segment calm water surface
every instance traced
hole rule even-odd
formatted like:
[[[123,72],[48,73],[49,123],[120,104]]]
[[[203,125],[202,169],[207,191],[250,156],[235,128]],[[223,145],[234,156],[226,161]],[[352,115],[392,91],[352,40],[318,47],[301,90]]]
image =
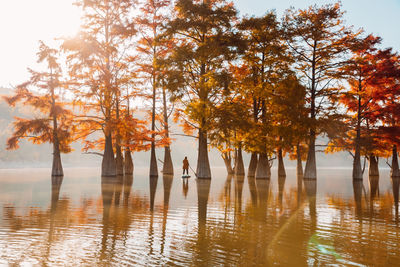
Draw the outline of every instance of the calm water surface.
[[[317,181],[303,180],[295,176],[295,170],[287,170],[288,176],[284,178],[273,177],[269,180],[257,180],[249,178],[227,176],[224,169],[215,168],[212,180],[181,179],[179,175],[171,176],[161,176],[157,179],[147,177],[147,169],[137,169],[134,176],[101,179],[98,169],[66,169],[64,178],[50,178],[48,170],[33,169],[15,170],[0,170],[0,265],[43,265],[92,266],[96,265],[191,266],[266,266],[275,265],[298,266],[342,265],[353,266],[400,266],[400,233],[398,209],[399,180],[391,181],[388,170],[382,170],[380,178],[369,179],[365,177],[363,183],[352,183],[351,170],[341,169],[320,169]]]

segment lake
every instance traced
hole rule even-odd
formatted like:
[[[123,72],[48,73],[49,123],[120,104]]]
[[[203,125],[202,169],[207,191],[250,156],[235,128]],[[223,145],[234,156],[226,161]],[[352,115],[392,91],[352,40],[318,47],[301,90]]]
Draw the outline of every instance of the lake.
[[[30,169],[0,170],[0,265],[9,265],[126,266],[130,265],[145,266],[270,266],[274,265],[297,266],[315,266],[332,264],[354,266],[400,266],[400,233],[398,207],[399,181],[390,179],[389,170],[381,170],[380,177],[370,179],[365,176],[363,182],[352,182],[351,169],[318,169],[318,181],[298,179],[295,169],[287,169],[287,178],[277,177],[274,168],[271,180],[227,176],[224,168],[213,168],[211,180],[198,180],[193,177],[183,180],[179,172],[174,177],[161,175],[157,178],[149,178],[147,169],[136,168],[134,176],[111,178],[101,178],[99,169],[77,169],[65,169],[65,178],[51,178],[49,169]]]

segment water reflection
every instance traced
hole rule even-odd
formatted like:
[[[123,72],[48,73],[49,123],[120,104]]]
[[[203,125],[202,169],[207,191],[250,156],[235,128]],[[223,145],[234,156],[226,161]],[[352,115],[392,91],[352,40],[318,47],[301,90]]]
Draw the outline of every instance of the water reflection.
[[[163,256],[164,252],[164,248],[166,241],[166,237],[167,219],[169,206],[170,194],[172,186],[173,180],[173,175],[171,175],[163,174],[163,184],[164,194],[163,209],[163,213],[161,241],[161,253]]]
[[[188,194],[189,188],[189,179],[187,178],[182,178],[182,191],[185,198],[186,199]]]
[[[393,196],[394,200],[395,216],[396,223],[398,223],[399,217],[399,198],[400,178],[398,177],[393,177],[391,178],[392,184]]]
[[[163,266],[167,265],[232,266],[254,266],[277,265],[283,266],[336,265],[359,265],[394,266],[400,262],[400,230],[398,226],[399,179],[381,173],[380,181],[368,178],[364,182],[351,180],[351,174],[337,172],[339,178],[331,178],[333,170],[324,179],[314,180],[305,179],[288,170],[286,178],[274,176],[269,179],[257,179],[250,177],[217,175],[211,180],[179,179],[166,175],[159,178],[144,176],[93,177],[65,178],[56,177],[51,180],[43,180],[42,191],[33,183],[32,192],[44,192],[32,196],[32,202],[18,203],[23,185],[11,180],[6,182],[15,184],[16,191],[10,186],[0,181],[0,188],[9,188],[0,192],[1,215],[0,228],[0,265],[86,265],[90,266],[105,265]],[[193,195],[182,193],[184,187],[196,188]],[[34,200],[43,195],[43,204],[39,205]]]

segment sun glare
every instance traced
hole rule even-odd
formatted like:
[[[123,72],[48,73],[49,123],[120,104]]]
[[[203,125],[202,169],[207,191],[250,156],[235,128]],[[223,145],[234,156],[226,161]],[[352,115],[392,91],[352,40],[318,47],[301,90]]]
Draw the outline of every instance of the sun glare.
[[[77,7],[72,5],[75,0],[14,0],[12,1],[1,1],[0,6],[0,33],[2,37],[0,44],[0,57],[3,62],[8,62],[8,64],[0,64],[0,73],[2,73],[0,80],[0,86],[8,87],[22,82],[28,78],[27,67],[34,67],[38,45],[38,41],[42,40],[50,45],[55,44],[55,37],[72,36],[79,30],[81,11]]]

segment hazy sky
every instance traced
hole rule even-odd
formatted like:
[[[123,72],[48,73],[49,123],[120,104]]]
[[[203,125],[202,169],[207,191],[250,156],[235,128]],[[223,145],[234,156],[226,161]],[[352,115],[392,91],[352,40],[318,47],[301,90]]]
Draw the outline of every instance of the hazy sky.
[[[0,34],[1,38],[0,47],[0,87],[9,87],[25,81],[28,77],[27,67],[34,67],[38,45],[38,40],[43,40],[49,44],[56,37],[73,35],[79,28],[80,10],[70,4],[75,0],[3,0],[0,4]],[[393,47],[400,52],[400,0],[342,0],[343,8],[346,12],[345,17],[348,24],[353,25],[357,28],[362,27],[366,32],[376,34],[383,37],[383,45]],[[260,15],[271,9],[276,9],[279,17],[288,7],[303,8],[315,3],[320,4],[336,1],[320,0],[233,0],[241,14]]]

